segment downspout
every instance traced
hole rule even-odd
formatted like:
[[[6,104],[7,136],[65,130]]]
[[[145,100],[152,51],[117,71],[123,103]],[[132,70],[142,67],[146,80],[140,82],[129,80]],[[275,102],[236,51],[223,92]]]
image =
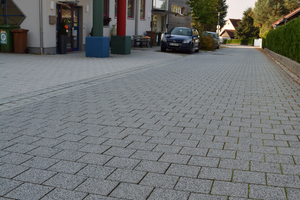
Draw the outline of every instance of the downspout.
[[[42,4],[42,0],[40,0],[39,3],[39,10],[40,8],[39,12],[40,28],[40,53],[43,54],[43,17]]]
[[[135,14],[136,12],[135,17],[135,35],[138,35],[138,18],[139,14],[138,16],[140,6],[139,8],[139,1],[138,0],[134,1],[136,2],[136,10]]]

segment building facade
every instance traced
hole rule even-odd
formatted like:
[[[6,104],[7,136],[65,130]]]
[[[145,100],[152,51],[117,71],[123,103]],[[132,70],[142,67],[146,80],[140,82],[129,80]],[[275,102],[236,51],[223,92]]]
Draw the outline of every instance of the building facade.
[[[20,26],[23,29],[28,29],[27,38],[27,46],[30,53],[57,54],[57,36],[60,23],[63,20],[67,21],[68,31],[68,39],[67,50],[68,52],[85,50],[85,38],[91,35],[93,23],[93,0],[5,0],[7,10],[12,10],[12,4],[23,13],[24,19]],[[126,0],[128,12],[126,22],[126,35],[143,35],[145,31],[150,31],[152,1],[148,0]],[[103,37],[110,37],[112,28],[117,22],[116,0],[104,0],[104,17],[111,18],[111,20],[108,24],[104,24],[103,31]]]

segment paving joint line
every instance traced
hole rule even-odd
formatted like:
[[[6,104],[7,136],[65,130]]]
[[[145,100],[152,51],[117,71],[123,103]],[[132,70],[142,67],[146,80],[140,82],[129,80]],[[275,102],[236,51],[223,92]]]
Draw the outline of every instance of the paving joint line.
[[[183,61],[189,58],[197,55],[189,55],[191,56],[176,58],[178,59],[171,59],[162,61],[155,63],[142,66],[135,67],[130,69],[124,70],[117,72],[98,76],[86,79],[80,80],[59,85],[31,92],[17,95],[0,99],[0,112],[12,109],[21,106],[28,104],[46,99],[55,96],[64,94],[78,90],[96,85],[119,78],[130,75],[142,72],[151,69],[160,67],[166,64],[171,64],[179,61]]]

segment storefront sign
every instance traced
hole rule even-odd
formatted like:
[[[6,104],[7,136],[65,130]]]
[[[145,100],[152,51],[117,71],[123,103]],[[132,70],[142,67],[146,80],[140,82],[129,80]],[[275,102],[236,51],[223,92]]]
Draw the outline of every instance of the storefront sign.
[[[0,35],[1,39],[1,44],[7,44],[7,33],[5,31],[1,31]]]

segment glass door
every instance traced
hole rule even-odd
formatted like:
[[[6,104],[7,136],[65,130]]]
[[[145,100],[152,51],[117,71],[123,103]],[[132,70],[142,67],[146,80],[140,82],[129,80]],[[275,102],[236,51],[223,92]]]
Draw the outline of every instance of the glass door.
[[[72,30],[73,40],[73,51],[78,51],[79,49],[79,7],[74,7],[73,18],[73,26]]]
[[[73,51],[73,38],[72,34],[73,28],[73,14],[72,16],[73,10],[73,5],[71,4],[62,4],[61,15],[61,21],[65,21],[65,22],[68,27],[67,31],[68,37],[67,48],[67,52],[69,52]]]

